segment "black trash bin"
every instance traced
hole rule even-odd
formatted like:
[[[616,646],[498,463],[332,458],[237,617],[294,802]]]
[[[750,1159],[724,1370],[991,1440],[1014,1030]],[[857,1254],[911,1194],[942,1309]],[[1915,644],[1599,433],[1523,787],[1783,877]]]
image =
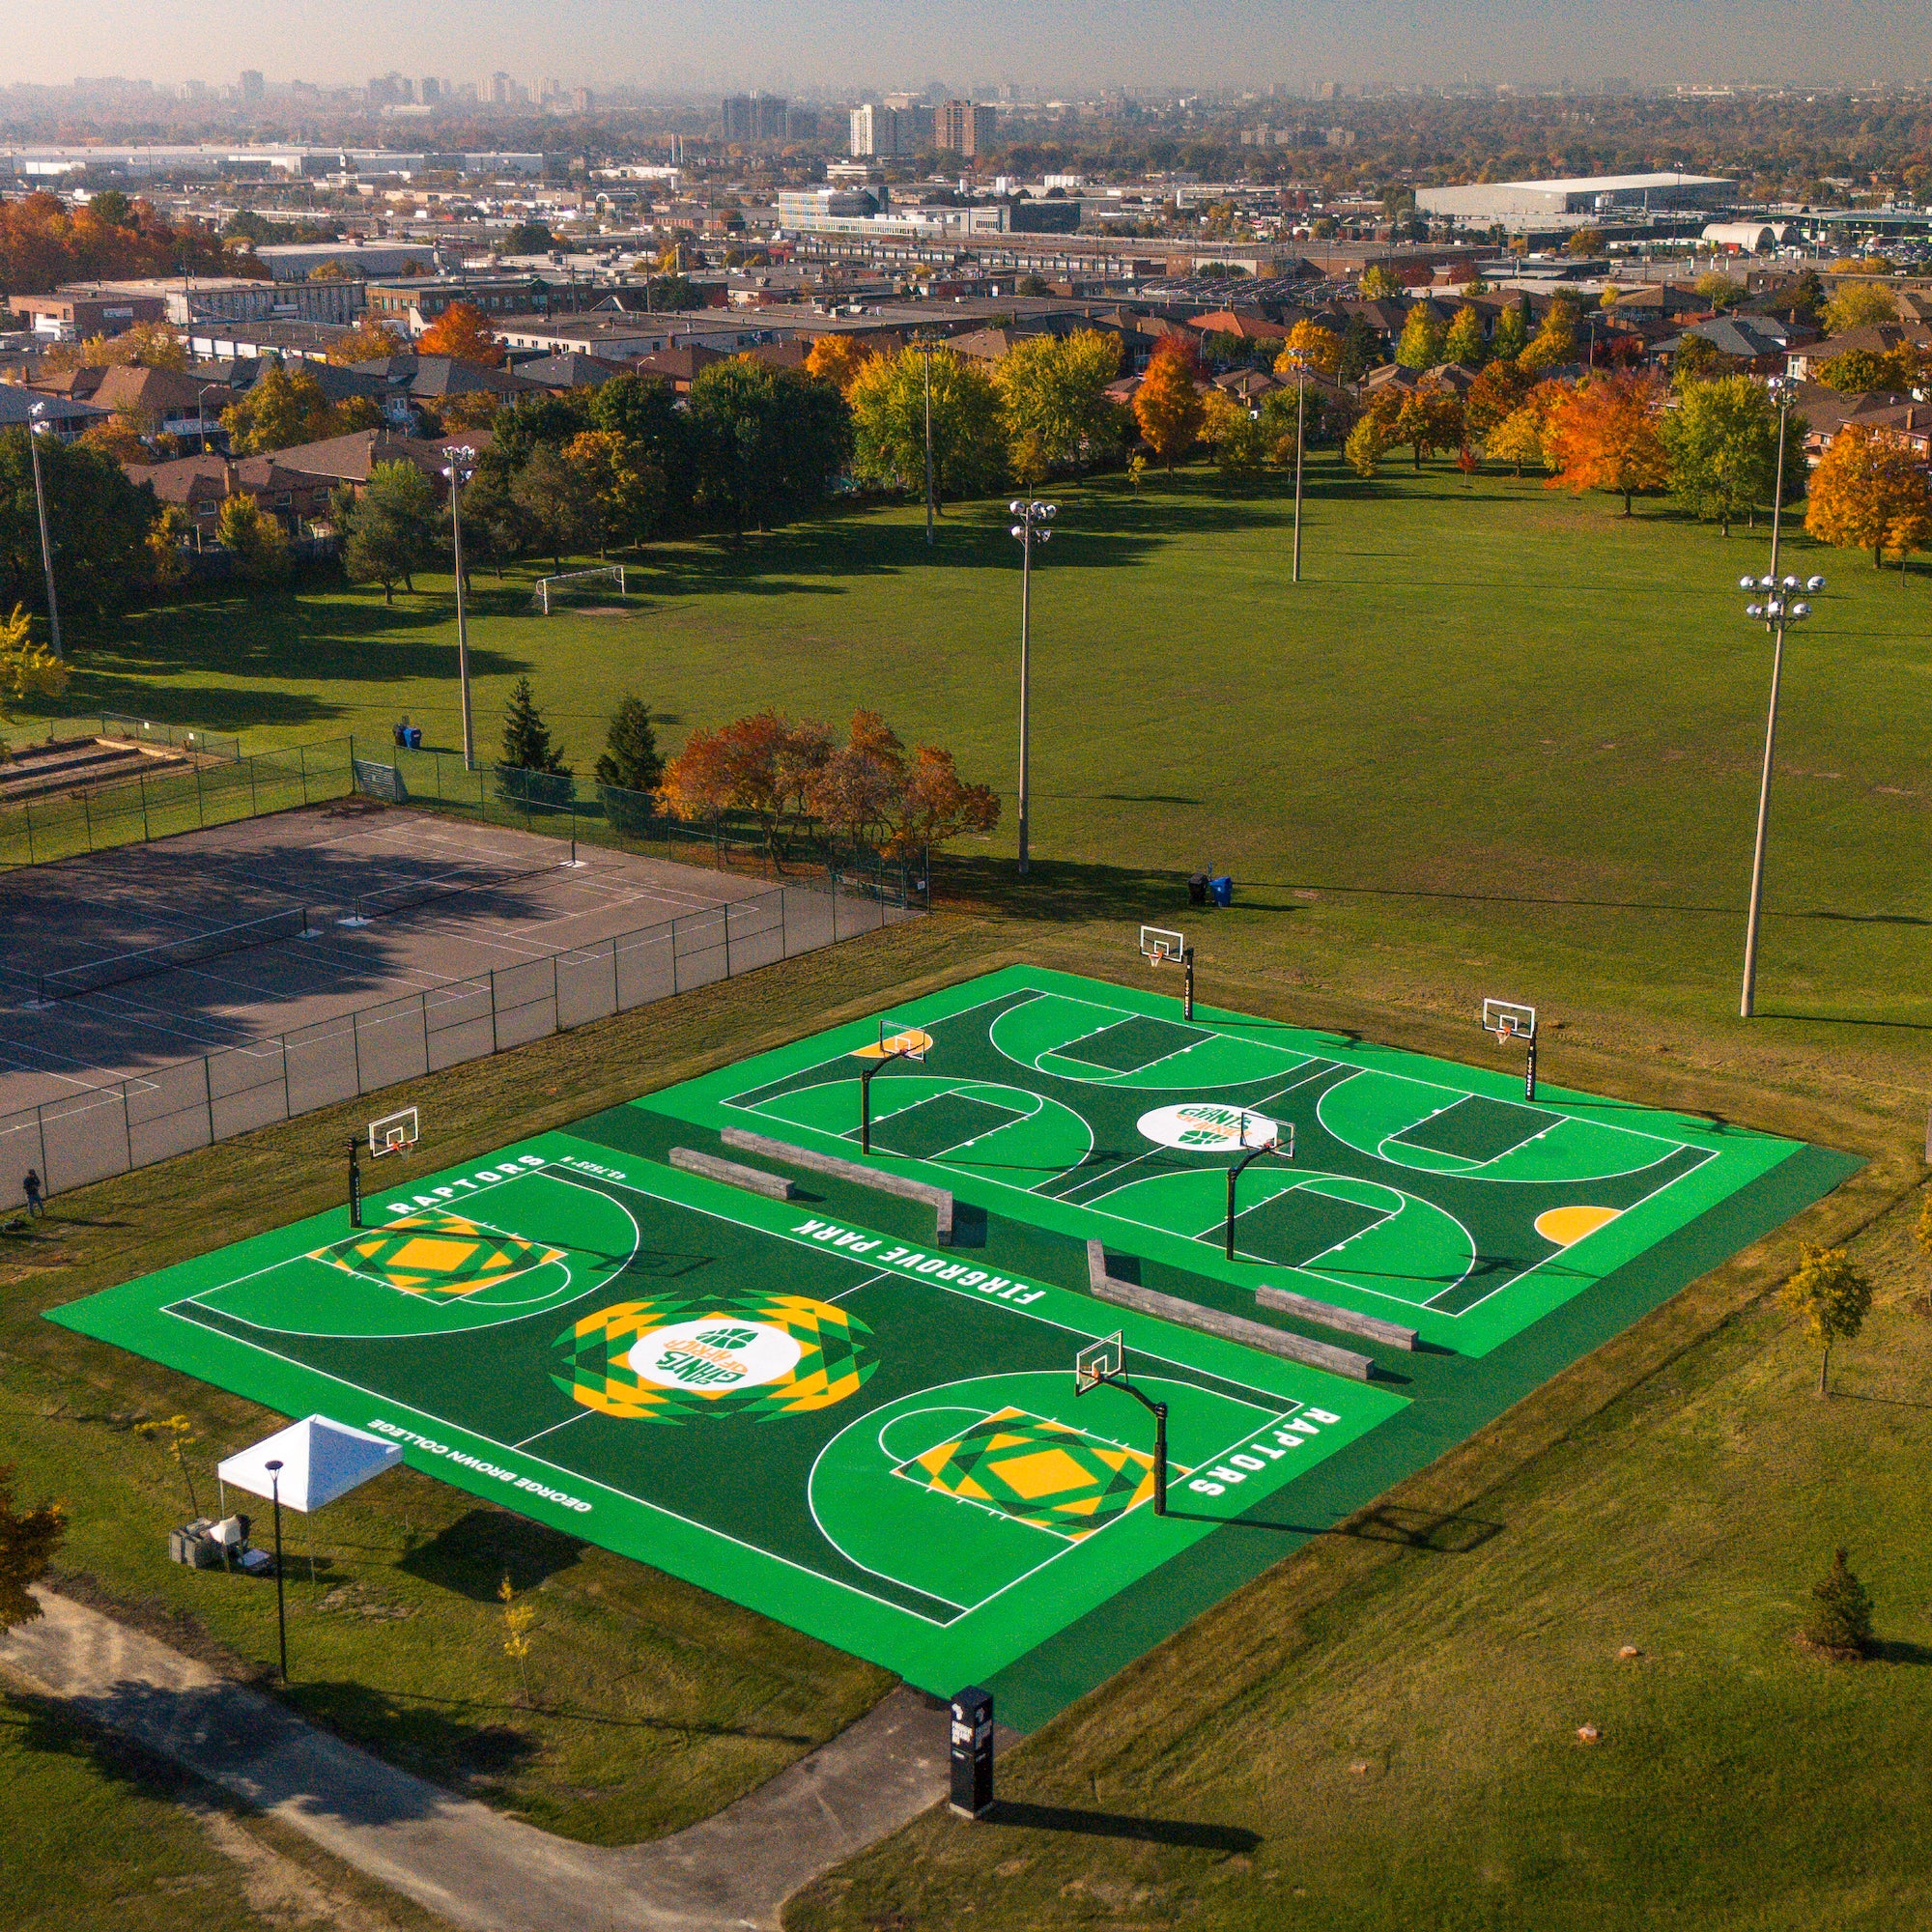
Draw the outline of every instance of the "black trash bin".
[[[1206,906],[1208,901],[1208,879],[1206,873],[1197,872],[1189,877],[1187,884],[1189,905]]]

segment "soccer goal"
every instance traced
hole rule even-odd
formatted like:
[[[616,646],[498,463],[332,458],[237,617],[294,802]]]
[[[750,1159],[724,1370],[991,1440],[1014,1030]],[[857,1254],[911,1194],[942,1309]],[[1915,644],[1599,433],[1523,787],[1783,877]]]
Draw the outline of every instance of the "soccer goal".
[[[591,602],[613,589],[620,601],[627,595],[625,566],[614,564],[544,577],[537,581],[535,601],[545,616],[552,614],[554,605]]]

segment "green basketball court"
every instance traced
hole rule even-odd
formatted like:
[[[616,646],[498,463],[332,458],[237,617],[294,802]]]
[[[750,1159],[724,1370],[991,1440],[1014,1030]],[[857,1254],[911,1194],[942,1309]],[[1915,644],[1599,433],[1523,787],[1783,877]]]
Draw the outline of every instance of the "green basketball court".
[[[1481,1356],[1801,1153],[1799,1145],[1696,1118],[1659,1113],[1545,1085],[1528,1105],[1519,1072],[1483,1070],[1202,1008],[1184,1024],[1175,997],[1018,967],[890,1010],[890,1027],[929,1037],[927,1057],[889,1064],[872,1084],[872,1155],[879,1166],[926,1179],[985,1208],[1234,1288],[1236,1301],[1183,1290],[1249,1315],[1253,1288],[1264,1283],[1414,1327],[1432,1345]],[[831,1152],[858,1151],[860,1047],[878,1044],[876,1018],[753,1060],[636,1103],[714,1130],[735,1124]],[[1225,1259],[1226,1170],[1242,1148],[1292,1124],[1293,1157],[1261,1156],[1240,1179],[1235,1262]]]
[[[423,1174],[420,1154],[373,1167],[361,1231],[339,1208],[66,1307],[51,1318],[296,1416],[317,1410],[398,1441],[412,1465],[875,1661],[937,1695],[987,1683],[1007,1720],[1028,1729],[1457,1442],[1573,1361],[1856,1171],[1849,1157],[1690,1117],[1654,1113],[1550,1087],[1525,1105],[1520,1079],[1199,1008],[1191,1024],[1160,994],[1017,967],[915,1001],[515,1146],[468,1169]],[[1373,1379],[1350,1380],[1091,1297],[1084,1241],[1094,1236],[1145,1287],[1289,1328],[1253,1299],[1264,1282],[1414,1326],[1418,1351],[1377,1349]],[[858,1159],[860,1069],[874,1065],[872,1165],[955,1193],[955,1245],[935,1247],[932,1208],[794,1169],[800,1198],[781,1203],[666,1165],[674,1145],[728,1154],[728,1125]],[[1135,1383],[1170,1406],[1170,1515],[1153,1515],[1151,1417],[1119,1388],[1075,1397],[1075,1353],[1119,1329]],[[1242,1177],[1234,1263],[1221,1253],[1227,1169],[1240,1149],[1293,1124],[1294,1157],[1262,1153]],[[881,1026],[929,1037],[926,1059],[880,1061]]]

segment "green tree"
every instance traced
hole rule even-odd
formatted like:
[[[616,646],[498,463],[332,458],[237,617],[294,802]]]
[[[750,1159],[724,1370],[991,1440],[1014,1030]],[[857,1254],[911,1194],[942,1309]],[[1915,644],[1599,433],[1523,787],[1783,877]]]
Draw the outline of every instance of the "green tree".
[[[1671,488],[1686,509],[1700,521],[1718,520],[1726,537],[1732,524],[1772,500],[1776,488],[1778,442],[1777,413],[1762,385],[1747,377],[1735,376],[1686,384],[1680,391],[1677,408],[1662,414],[1657,428],[1669,461]],[[1788,433],[1801,449],[1805,426],[1793,422]]]
[[[1396,299],[1404,293],[1400,282],[1388,268],[1380,264],[1372,264],[1363,270],[1358,283],[1360,298],[1365,300]]]
[[[736,539],[749,527],[765,529],[823,497],[833,477],[843,469],[851,453],[851,415],[836,384],[799,371],[778,370],[745,355],[705,367],[694,383],[686,403],[701,507],[724,514]]]
[[[1378,472],[1380,463],[1390,445],[1389,425],[1372,412],[1359,419],[1346,440],[1344,454],[1350,467],[1364,479],[1373,479]]]
[[[606,750],[598,756],[593,772],[598,784],[624,796],[604,798],[607,813],[634,819],[649,817],[648,796],[656,792],[664,778],[665,762],[657,744],[647,704],[633,694],[620,699],[608,730]],[[636,822],[619,824],[622,830],[641,829]]]
[[[345,488],[337,492],[330,506],[344,536],[343,562],[351,582],[382,583],[385,604],[391,604],[396,583],[412,592],[412,571],[425,566],[435,554],[440,507],[430,479],[412,463],[395,462],[375,465],[358,498]]]
[[[1390,431],[1391,441],[1410,444],[1415,469],[1419,470],[1425,457],[1461,444],[1465,430],[1462,399],[1452,390],[1428,384],[1408,393]]]
[[[1540,371],[1575,361],[1577,354],[1577,310],[1569,303],[1561,298],[1552,301],[1534,339],[1522,353],[1522,358],[1527,365]]]
[[[1040,481],[1050,469],[1118,447],[1122,436],[1122,412],[1104,392],[1120,372],[1120,344],[1114,336],[1089,328],[1063,338],[1045,335],[1020,341],[997,363],[992,377],[1000,397],[1002,428],[1015,471],[1030,483]]]
[[[1801,1632],[1806,1641],[1821,1651],[1843,1656],[1861,1656],[1869,1650],[1873,1640],[1872,1599],[1869,1591],[1849,1568],[1847,1550],[1839,1546],[1828,1576],[1811,1589],[1815,1605]]]
[[[43,1616],[39,1603],[29,1594],[29,1587],[45,1574],[66,1531],[66,1514],[62,1505],[44,1500],[30,1509],[15,1505],[14,1466],[0,1464],[0,1632]]]
[[[335,420],[325,392],[314,375],[270,366],[248,391],[221,412],[220,420],[229,433],[231,448],[239,455],[269,453],[323,440],[337,433]]]
[[[66,642],[71,645],[98,636],[149,576],[152,561],[146,539],[159,510],[149,485],[135,486],[112,456],[83,443],[63,444],[51,436],[41,438],[40,457],[54,548],[56,590]],[[44,621],[45,591],[28,432],[21,429],[0,432],[0,611],[21,605]]]
[[[1713,309],[1720,312],[1735,306],[1743,298],[1746,292],[1744,285],[1719,270],[1713,270],[1699,276],[1693,285],[1695,291]]]
[[[279,521],[262,510],[252,496],[240,492],[223,501],[217,525],[217,539],[234,556],[236,569],[245,582],[264,582],[279,580],[287,574],[291,563],[288,540]]]
[[[509,484],[509,495],[517,512],[524,546],[551,556],[554,570],[561,571],[564,552],[598,548],[605,529],[594,477],[584,466],[567,460],[563,454],[547,444],[538,444]]]
[[[1493,356],[1499,361],[1514,360],[1525,351],[1529,342],[1526,302],[1505,308],[1496,321],[1492,345]]]
[[[1358,384],[1381,359],[1379,337],[1364,318],[1358,315],[1351,318],[1343,337],[1335,373],[1337,382],[1349,384]]]
[[[1414,370],[1434,368],[1444,360],[1446,332],[1430,304],[1421,301],[1408,310],[1397,348],[1395,359],[1400,366]]]
[[[498,766],[511,771],[555,777],[568,777],[571,769],[564,760],[560,748],[553,744],[550,730],[535,702],[532,685],[527,675],[518,679],[506,705]]]
[[[848,398],[852,414],[855,470],[867,481],[923,494],[924,473],[924,361],[921,353],[908,349],[897,355],[873,357],[854,377]],[[936,499],[975,495],[995,487],[1006,471],[1000,393],[984,371],[943,348],[931,355],[933,457]]]
[[[1782,1305],[1804,1321],[1820,1350],[1818,1396],[1829,1395],[1829,1358],[1834,1342],[1852,1340],[1861,1332],[1874,1293],[1869,1280],[1854,1265],[1844,1250],[1808,1246],[1803,1248],[1801,1264],[1779,1293]]]
[[[1479,369],[1488,361],[1490,352],[1480,313],[1466,302],[1458,312],[1447,333],[1444,359]]]
[[[1897,297],[1881,284],[1869,281],[1852,281],[1840,284],[1824,308],[1822,320],[1828,336],[1835,336],[1857,328],[1899,320]]]

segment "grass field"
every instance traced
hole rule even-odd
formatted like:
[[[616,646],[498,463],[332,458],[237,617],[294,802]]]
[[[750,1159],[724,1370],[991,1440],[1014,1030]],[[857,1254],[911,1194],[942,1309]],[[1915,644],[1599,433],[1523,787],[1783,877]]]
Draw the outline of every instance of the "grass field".
[[[1766,545],[1489,478],[1470,491],[1442,469],[1364,489],[1323,470],[1309,507],[1309,583],[1288,591],[1281,495],[1231,496],[1201,475],[1070,489],[1036,596],[1036,879],[1018,893],[994,868],[1012,829],[963,854],[949,882],[964,916],[559,1039],[422,1085],[442,1163],[876,1008],[878,997],[1011,959],[1125,975],[1138,919],[1173,923],[1180,874],[1218,860],[1242,881],[1241,903],[1201,929],[1204,998],[1455,1060],[1481,1059],[1474,1006],[1485,992],[1535,999],[1551,1018],[1547,1075],[1567,1085],[1869,1154],[1872,1164],[1818,1213],[1713,1274],[1520,1404],[1340,1535],[1322,1538],[1032,1744],[1005,1779],[1040,1830],[916,1828],[799,1904],[797,1924],[984,1923],[1169,1923],[1196,1894],[1205,1924],[1563,1926],[1588,1898],[1642,1896],[1658,1925],[1893,1925],[1925,1916],[1921,1835],[1890,1829],[1922,1789],[1931,1691],[1921,1663],[1924,1324],[1905,1311],[1908,1209],[1880,1235],[1892,1301],[1842,1369],[1851,1401],[1812,1404],[1804,1346],[1754,1304],[1808,1236],[1845,1230],[1917,1183],[1928,1080],[1922,753],[1924,581],[1829,555],[1833,588],[1790,654],[1759,1023],[1733,1017],[1767,655],[1732,586]],[[886,1680],[671,1580],[581,1548],[559,1566],[515,1523],[416,1478],[410,1497],[316,1541],[358,1597],[297,1611],[317,1673],[295,1693],[334,1724],[555,1828],[612,1841],[700,1816],[867,1706]],[[631,620],[526,617],[526,587],[479,589],[480,721],[527,668],[582,773],[617,691],[633,685],[682,731],[769,702],[831,718],[867,702],[1012,792],[1012,627],[987,628],[1015,591],[1003,517],[975,505],[950,514],[931,566],[911,511],[863,512],[726,550],[664,546]],[[259,1665],[272,1647],[272,1615],[159,1563],[147,1523],[183,1506],[131,1417],[186,1410],[221,1449],[268,1420],[258,1409],[40,1322],[40,1310],[329,1205],[341,1122],[323,1117],[89,1192],[26,1253],[0,1249],[0,1456],[77,1506],[71,1561]],[[415,718],[451,743],[454,644],[447,599],[342,593],[145,613],[85,663],[71,700],[242,730],[253,748]],[[1851,1672],[1796,1660],[1783,1636],[1840,1534],[1878,1588],[1887,1657]],[[522,1705],[480,1590],[513,1552],[539,1589],[551,1638],[537,1710]],[[624,1728],[588,1719],[600,1680],[642,1652]],[[1577,1753],[1583,1718],[1605,1724],[1605,1749]],[[1612,1653],[1629,1639],[1651,1661],[1620,1675]]]
[[[1716,531],[1497,477],[1468,487],[1446,467],[1362,486],[1324,458],[1314,473],[1303,586],[1285,582],[1287,505],[1278,484],[1234,495],[1198,470],[1148,481],[1138,497],[1113,478],[1065,491],[1056,543],[1036,582],[1034,832],[1043,913],[1120,910],[1212,860],[1234,869],[1245,910],[1212,943],[1230,962],[1416,996],[1470,981],[1577,1009],[1716,1019],[1732,1010],[1769,661],[1763,632],[1745,623],[1735,578],[1766,560],[1766,533]],[[581,774],[588,770],[616,693],[634,686],[668,718],[667,739],[767,703],[839,721],[859,703],[880,707],[907,736],[945,742],[1008,798],[1008,820],[987,851],[1012,848],[1016,582],[1003,506],[961,505],[947,515],[932,562],[912,511],[844,513],[749,543],[666,545],[648,553],[630,619],[530,615],[527,582],[479,579],[472,622],[479,728],[490,744],[511,680],[527,669]],[[1926,578],[1875,573],[1858,554],[1819,553],[1797,535],[1790,555],[1833,582],[1790,653],[1775,816],[1762,1004],[1769,1012],[1889,1022],[1885,1054],[1913,1053],[1932,1009],[1916,961],[1932,910],[1916,855],[1927,804],[1917,715],[1925,692]],[[191,605],[130,618],[121,646],[91,654],[70,703],[156,710],[268,744],[354,728],[381,737],[402,712],[454,743],[454,631],[446,582],[387,607],[366,591]]]

